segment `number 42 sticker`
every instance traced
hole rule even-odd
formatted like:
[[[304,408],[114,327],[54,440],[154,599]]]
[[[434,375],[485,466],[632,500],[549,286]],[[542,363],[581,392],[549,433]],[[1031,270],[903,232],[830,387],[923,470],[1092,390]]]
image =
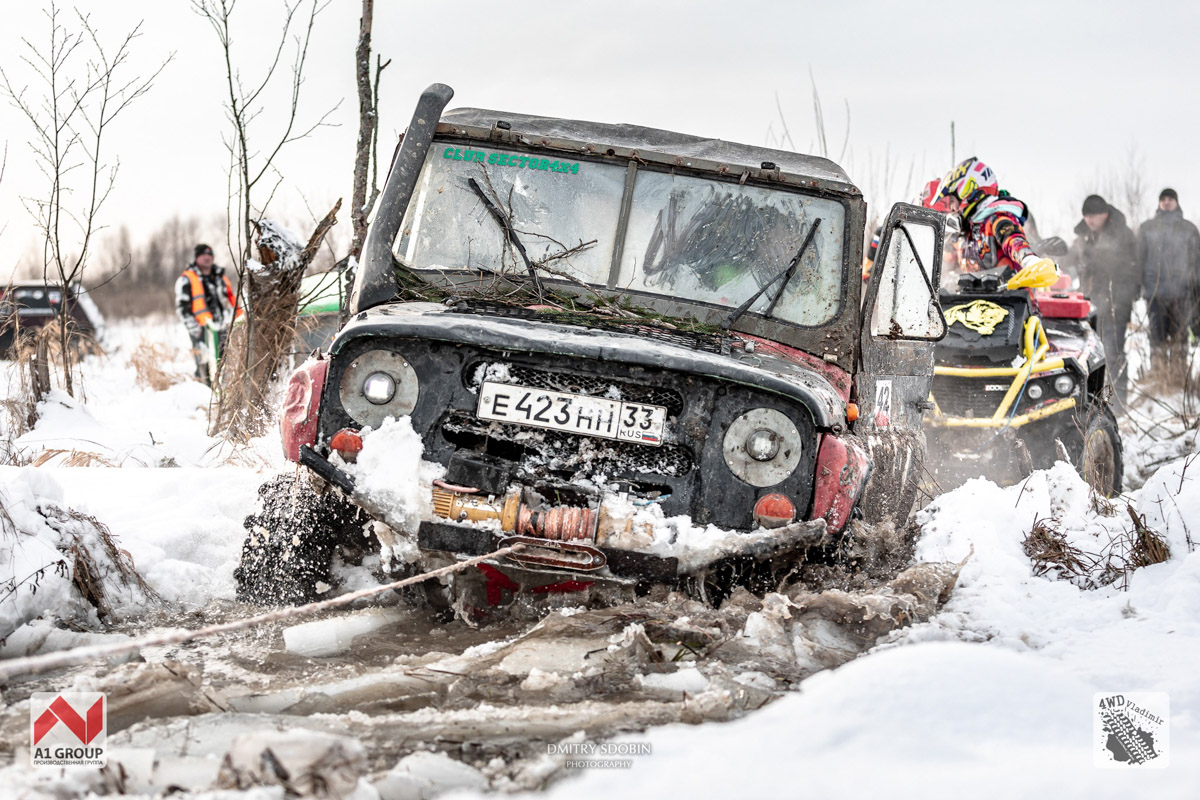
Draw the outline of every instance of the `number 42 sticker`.
[[[893,392],[891,380],[877,380],[875,387],[875,423],[877,427],[889,427],[892,410],[892,402]]]

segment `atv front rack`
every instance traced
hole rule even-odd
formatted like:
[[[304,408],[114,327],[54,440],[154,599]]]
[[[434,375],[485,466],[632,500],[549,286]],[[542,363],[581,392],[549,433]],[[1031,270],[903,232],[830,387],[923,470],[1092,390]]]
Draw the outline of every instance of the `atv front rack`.
[[[1032,316],[1026,320],[1023,332],[1023,362],[1017,367],[964,367],[934,366],[935,377],[940,376],[969,379],[1002,378],[1010,379],[1004,395],[991,416],[983,417],[952,416],[944,414],[932,390],[929,398],[934,406],[927,423],[936,427],[989,428],[1017,428],[1072,408],[1077,404],[1076,397],[1066,397],[1021,414],[1015,414],[1016,406],[1030,378],[1037,375],[1064,369],[1066,364],[1062,358],[1044,359],[1050,345],[1040,317]]]

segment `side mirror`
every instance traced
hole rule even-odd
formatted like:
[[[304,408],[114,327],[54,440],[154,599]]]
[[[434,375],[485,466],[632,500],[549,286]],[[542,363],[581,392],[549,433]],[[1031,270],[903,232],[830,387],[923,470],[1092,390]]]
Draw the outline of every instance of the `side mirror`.
[[[893,207],[882,235],[877,263],[881,263],[870,324],[872,335],[893,339],[939,340],[946,335],[946,324],[938,301],[936,288],[939,284],[944,226],[944,215],[904,203]]]

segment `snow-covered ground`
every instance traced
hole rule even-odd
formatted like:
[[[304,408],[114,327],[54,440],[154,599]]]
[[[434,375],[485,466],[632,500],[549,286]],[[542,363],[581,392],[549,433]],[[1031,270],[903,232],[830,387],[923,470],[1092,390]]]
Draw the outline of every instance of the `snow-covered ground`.
[[[85,359],[77,400],[57,388],[40,407],[36,428],[12,439],[9,449],[22,466],[0,466],[0,500],[16,521],[37,528],[38,508],[50,504],[94,517],[109,528],[149,586],[167,601],[187,608],[233,597],[232,571],[237,562],[244,533],[241,521],[254,501],[263,470],[283,465],[276,442],[260,441],[236,450],[206,434],[206,409],[212,393],[190,377],[194,368],[187,337],[175,319],[144,325],[110,325],[105,342],[106,355]],[[0,553],[15,559],[0,572],[0,581],[25,579],[36,569],[55,563],[58,554],[42,551],[25,536],[0,542]],[[42,635],[53,635],[57,644],[80,637],[55,628],[49,615],[8,639],[0,650],[0,657],[11,657],[41,646]],[[145,346],[158,345],[157,354],[168,356],[154,365],[176,383],[159,392],[139,383],[132,359]],[[35,600],[39,609],[69,604],[70,582],[49,569]],[[144,595],[114,596],[117,619],[147,609]],[[0,603],[0,637],[10,632],[15,610],[12,598]],[[15,366],[0,363],[9,398],[17,394]],[[28,582],[17,598],[30,598]]]
[[[565,756],[524,752],[518,776],[505,768],[505,751],[459,748],[461,763],[435,751],[406,754],[399,742],[442,743],[525,730],[537,742],[623,729],[600,719],[625,712],[653,727],[622,738],[651,746],[625,769],[582,769],[549,786],[549,797],[639,796],[940,797],[1195,797],[1200,783],[1200,558],[1200,464],[1194,432],[1155,433],[1169,423],[1155,403],[1142,402],[1127,419],[1127,481],[1140,487],[1110,503],[1095,501],[1073,470],[1062,464],[1008,489],[978,479],[938,498],[918,514],[917,562],[965,562],[948,602],[932,618],[893,631],[866,653],[834,669],[813,654],[821,646],[844,649],[846,642],[820,639],[833,629],[800,625],[808,610],[801,598],[778,595],[722,618],[736,621],[725,666],[681,661],[650,670],[633,655],[648,644],[643,623],[563,613],[530,632],[498,631],[499,643],[461,639],[434,624],[396,612],[365,612],[195,649],[147,652],[146,663],[79,670],[62,678],[63,687],[96,685],[184,663],[201,673],[179,684],[190,708],[160,723],[139,722],[118,735],[130,772],[174,769],[182,786],[208,787],[219,756],[232,746],[252,755],[267,747],[335,755],[356,797],[424,797],[449,789],[471,797],[490,790],[527,789],[563,772]],[[259,482],[285,465],[272,438],[231,450],[204,432],[208,389],[184,379],[160,391],[139,385],[130,359],[143,340],[166,347],[161,369],[186,377],[192,370],[185,337],[174,321],[147,326],[111,325],[107,354],[84,364],[85,403],[56,394],[43,405],[38,426],[13,441],[19,466],[0,467],[0,498],[21,533],[0,533],[0,584],[46,566],[38,592],[0,590],[0,623],[13,629],[0,658],[130,635],[162,613],[174,624],[234,612],[232,573]],[[1094,767],[1093,694],[1165,691],[1170,697],[1170,765],[1112,770]],[[111,597],[110,634],[54,567],[56,541],[71,534],[104,545],[80,514],[101,521],[147,584]],[[1171,548],[1168,561],[1095,579],[1096,575],[1039,574],[1022,544],[1036,523],[1091,562],[1103,554],[1119,566],[1133,521],[1129,508]],[[113,787],[76,774],[37,773],[18,761],[0,768],[3,796],[60,796]],[[321,658],[353,635],[375,636],[383,652],[362,656],[370,667]],[[21,719],[27,692],[0,689],[0,723]],[[606,705],[588,696],[602,681],[624,680],[617,700]],[[485,679],[467,688],[453,676],[478,667]],[[0,743],[0,765],[25,745],[14,739]],[[229,768],[248,782],[260,765],[238,762]],[[605,670],[582,667],[597,650],[611,660]],[[504,690],[526,708],[504,707]],[[388,707],[403,695],[419,704]],[[570,629],[576,618],[596,627]],[[116,570],[119,555],[100,566]]]
[[[938,499],[922,513],[918,560],[968,559],[950,601],[933,620],[902,630],[864,657],[807,679],[798,690],[753,715],[723,725],[671,726],[634,738],[651,744],[652,755],[634,759],[631,769],[591,770],[555,786],[550,797],[648,796],[929,797],[1197,797],[1200,775],[1200,553],[1188,548],[1187,538],[1200,532],[1200,461],[1189,469],[1183,460],[1162,468],[1132,500],[1151,526],[1167,535],[1173,558],[1130,573],[1128,591],[1113,587],[1086,591],[1067,581],[1034,576],[1020,543],[1037,519],[1055,518],[1077,543],[1097,549],[1111,531],[1132,525],[1123,506],[1110,518],[1091,511],[1086,487],[1066,464],[1036,475],[1025,485],[1003,489],[977,479]],[[1093,693],[1166,691],[1170,702],[1170,766],[1117,771],[1094,767]]]

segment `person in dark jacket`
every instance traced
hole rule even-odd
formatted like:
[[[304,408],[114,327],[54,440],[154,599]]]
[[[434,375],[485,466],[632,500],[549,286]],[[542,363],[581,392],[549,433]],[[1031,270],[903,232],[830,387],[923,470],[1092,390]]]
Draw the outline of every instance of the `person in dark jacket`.
[[[1157,215],[1141,225],[1138,234],[1138,251],[1143,270],[1144,292],[1147,302],[1151,343],[1164,356],[1172,349],[1178,357],[1184,355],[1189,331],[1197,333],[1200,298],[1200,233],[1195,225],[1183,218],[1176,192],[1166,187],[1160,194]]]
[[[192,348],[196,363],[196,377],[210,386],[213,377],[210,365],[219,356],[219,352],[209,352],[210,346],[205,334],[206,330],[217,331],[223,339],[227,326],[242,314],[231,282],[222,267],[215,265],[212,248],[205,244],[197,244],[194,250],[194,258],[178,279],[175,286],[176,310],[192,341]]]
[[[1125,340],[1132,307],[1142,289],[1142,274],[1138,261],[1137,239],[1126,223],[1125,215],[1097,194],[1085,198],[1082,209],[1082,219],[1075,228],[1076,239],[1065,262],[1077,267],[1082,290],[1096,307],[1099,323],[1099,332],[1105,348],[1110,382],[1122,402],[1126,397]]]

